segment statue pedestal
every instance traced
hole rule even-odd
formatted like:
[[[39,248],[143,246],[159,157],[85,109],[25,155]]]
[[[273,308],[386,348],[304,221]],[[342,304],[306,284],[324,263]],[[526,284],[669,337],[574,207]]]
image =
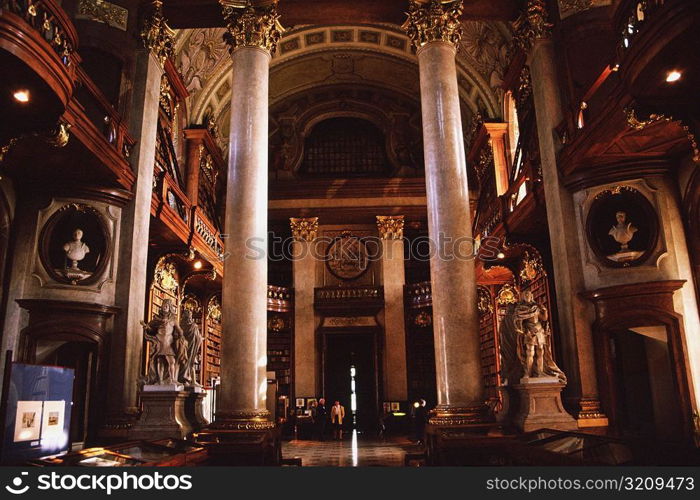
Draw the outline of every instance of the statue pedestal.
[[[577,421],[563,409],[561,398],[561,391],[566,386],[555,377],[548,377],[528,378],[524,377],[512,388],[517,392],[519,401],[517,410],[512,419],[514,425],[524,433],[542,428],[547,428],[566,431],[577,429]]]
[[[192,433],[192,429],[185,415],[185,407],[188,393],[180,390],[162,390],[158,391],[145,387],[140,395],[143,411],[138,421],[134,424],[129,433],[129,439],[157,439],[169,437],[183,439]]]
[[[193,431],[197,432],[209,424],[209,423],[204,416],[203,407],[203,400],[206,394],[204,390],[200,387],[193,387],[187,389],[187,397],[185,403],[185,414],[191,426]]]

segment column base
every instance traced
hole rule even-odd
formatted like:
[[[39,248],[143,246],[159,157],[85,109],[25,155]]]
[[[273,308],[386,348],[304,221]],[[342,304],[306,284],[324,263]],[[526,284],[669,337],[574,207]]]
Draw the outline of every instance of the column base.
[[[528,432],[543,428],[547,428],[566,431],[578,429],[577,421],[564,409],[561,399],[561,392],[565,385],[552,376],[550,381],[545,381],[543,377],[539,379],[522,379],[520,384],[512,386],[518,395],[519,402],[517,411],[513,417],[513,425],[521,431]]]
[[[269,420],[270,414],[266,409],[245,411],[217,412],[214,422],[205,429],[194,434],[195,441],[206,447],[209,457],[207,465],[281,465],[281,430],[273,421]]]
[[[140,397],[142,402],[143,412],[140,418],[132,427],[129,432],[129,439],[157,439],[169,437],[174,437],[180,439],[185,439],[191,434],[192,429],[185,415],[185,404],[188,394],[184,391],[148,391],[141,393]]]

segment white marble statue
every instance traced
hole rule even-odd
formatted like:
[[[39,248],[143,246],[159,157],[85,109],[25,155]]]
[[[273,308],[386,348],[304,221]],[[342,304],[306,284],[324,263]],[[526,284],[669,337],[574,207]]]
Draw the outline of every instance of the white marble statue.
[[[548,322],[549,318],[547,307],[536,302],[531,291],[526,290],[517,304],[512,304],[502,322],[499,330],[501,353],[504,364],[504,376],[510,385],[533,378],[554,377],[566,384],[566,376],[553,360],[551,348],[551,333]]]
[[[197,380],[197,372],[196,368],[200,361],[200,350],[203,340],[198,327],[189,309],[184,309],[182,313],[181,329],[182,329],[184,338],[187,343],[186,350],[186,357],[180,368],[180,381],[189,387],[201,387]]]
[[[149,362],[149,370],[145,381],[146,385],[169,386],[175,390],[179,386],[178,373],[186,355],[183,335],[183,331],[177,323],[176,308],[174,302],[170,299],[165,299],[162,304],[160,312],[148,323],[141,321],[144,331],[144,336],[150,345]]]

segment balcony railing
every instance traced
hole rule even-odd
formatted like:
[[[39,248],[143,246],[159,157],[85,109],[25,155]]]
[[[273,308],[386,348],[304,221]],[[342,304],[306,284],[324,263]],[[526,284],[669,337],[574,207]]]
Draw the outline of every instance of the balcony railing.
[[[271,285],[268,285],[267,298],[267,307],[268,311],[283,312],[287,312],[292,311],[292,290],[288,288]]]
[[[76,50],[78,43],[77,32],[66,14],[55,0],[0,0],[0,48],[13,54],[40,75],[53,90],[63,105],[67,104],[74,89],[75,73],[79,60]]]
[[[314,304],[316,309],[332,311],[341,311],[351,309],[354,311],[361,311],[366,314],[374,314],[384,306],[384,294],[383,287],[375,286],[345,286],[343,287],[327,287],[315,288],[314,293]]]
[[[426,281],[417,283],[405,285],[404,292],[406,304],[411,308],[423,308],[432,306],[432,300],[431,281]]]

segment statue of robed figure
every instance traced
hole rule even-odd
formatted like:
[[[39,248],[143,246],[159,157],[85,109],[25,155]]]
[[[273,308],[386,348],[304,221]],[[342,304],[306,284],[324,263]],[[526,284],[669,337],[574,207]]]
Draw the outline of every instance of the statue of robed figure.
[[[499,334],[500,348],[502,360],[502,374],[508,385],[518,384],[523,378],[555,377],[565,384],[567,379],[564,373],[553,360],[551,345],[551,332],[549,324],[549,316],[546,306],[536,303],[531,291],[524,291],[521,300],[509,306],[507,312],[500,325]]]

